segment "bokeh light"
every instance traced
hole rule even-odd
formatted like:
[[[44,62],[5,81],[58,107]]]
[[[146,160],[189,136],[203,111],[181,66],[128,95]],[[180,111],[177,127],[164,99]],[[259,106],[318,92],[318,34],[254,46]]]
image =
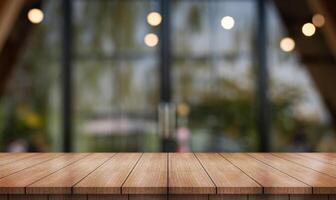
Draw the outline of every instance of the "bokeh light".
[[[233,17],[229,16],[226,16],[222,18],[221,23],[221,24],[224,29],[229,30],[233,28],[235,24],[235,21]]]
[[[43,21],[44,15],[42,11],[42,10],[35,8],[31,9],[30,9],[27,15],[30,22],[36,24],[41,23]]]
[[[152,26],[157,26],[161,23],[162,19],[161,15],[159,14],[161,13],[156,12],[152,12],[147,15],[147,20],[148,24],[150,24]]]
[[[150,47],[154,47],[158,44],[159,40],[159,39],[157,35],[153,33],[150,33],[146,35],[144,39],[145,44]]]
[[[284,37],[286,38],[281,39],[280,43],[280,47],[282,51],[287,52],[293,51],[295,47],[295,43],[293,39],[289,37]]]
[[[325,19],[323,15],[319,14],[315,14],[312,18],[312,20],[313,24],[317,27],[322,27],[325,23]]]
[[[315,34],[316,29],[314,25],[311,23],[307,23],[303,25],[302,28],[302,32],[304,35],[309,37]]]

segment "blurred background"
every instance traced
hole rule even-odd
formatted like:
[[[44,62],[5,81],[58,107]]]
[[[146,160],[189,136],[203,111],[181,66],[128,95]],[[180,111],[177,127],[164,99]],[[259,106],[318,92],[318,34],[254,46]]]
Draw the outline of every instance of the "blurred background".
[[[0,5],[0,151],[76,151],[228,151],[336,151],[336,140],[336,2],[331,0],[109,0],[1,0]]]

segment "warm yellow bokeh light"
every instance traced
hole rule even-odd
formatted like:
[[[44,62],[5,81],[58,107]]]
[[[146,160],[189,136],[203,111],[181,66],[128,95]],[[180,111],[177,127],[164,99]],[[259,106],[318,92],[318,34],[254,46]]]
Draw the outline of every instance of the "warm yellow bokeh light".
[[[302,28],[302,32],[304,35],[309,37],[315,34],[316,29],[314,25],[311,23],[308,23],[304,24]]]
[[[30,22],[36,24],[41,23],[43,21],[44,15],[42,11],[42,10],[35,8],[34,9],[30,9],[27,15]]]
[[[159,14],[161,13],[156,12],[152,12],[147,15],[147,20],[148,24],[152,25],[153,26],[157,26],[161,23],[162,19],[161,15]]]
[[[157,45],[159,41],[159,39],[157,35],[153,33],[150,33],[146,35],[144,39],[145,44],[150,47],[153,47]]]
[[[177,113],[181,116],[185,117],[188,116],[189,112],[190,112],[190,108],[188,104],[184,103],[180,103],[179,105],[178,103],[177,109]]]
[[[322,27],[324,25],[325,21],[325,19],[323,15],[319,14],[315,14],[312,18],[312,20],[313,24],[317,27]]]
[[[233,28],[235,24],[235,21],[233,17],[229,16],[226,16],[222,18],[221,23],[222,27],[225,29],[229,30]]]
[[[295,43],[293,39],[288,37],[283,38],[280,42],[280,46],[281,50],[285,51],[283,52],[288,52],[292,51],[295,47]]]

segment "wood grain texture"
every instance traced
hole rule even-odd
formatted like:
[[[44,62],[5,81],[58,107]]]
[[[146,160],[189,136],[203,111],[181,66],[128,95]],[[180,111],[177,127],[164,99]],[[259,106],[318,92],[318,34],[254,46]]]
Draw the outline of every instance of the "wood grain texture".
[[[336,165],[336,160],[335,156],[329,154],[321,153],[296,153],[299,155],[305,156],[311,158],[327,163],[331,164]]]
[[[289,195],[249,195],[248,200],[289,200]]]
[[[290,200],[328,200],[328,195],[290,195]]]
[[[10,200],[48,200],[48,196],[46,195],[9,195],[8,198]]]
[[[94,153],[52,174],[26,187],[26,193],[31,194],[71,194],[72,186],[73,186],[88,175],[114,155],[113,153]]]
[[[3,165],[17,161],[21,159],[29,157],[34,155],[38,155],[35,153],[2,153],[0,157],[0,165]]]
[[[9,163],[0,167],[0,178],[2,178],[10,175],[15,173],[33,166],[44,162],[52,159],[58,156],[60,156],[60,153],[40,153],[42,154],[38,154],[24,158],[14,162]]]
[[[98,195],[88,195],[88,200],[129,200],[128,197],[128,195],[112,195],[100,194]]]
[[[208,200],[209,196],[207,195],[201,194],[195,195],[195,194],[193,195],[169,195],[168,198],[170,200]]]
[[[123,200],[130,199],[134,200],[169,199],[202,199],[223,200],[230,199],[234,200],[259,199],[319,199],[324,200],[329,195],[329,199],[336,199],[332,195],[336,193],[336,180],[335,176],[336,166],[329,163],[336,158],[336,154],[326,153],[317,154],[277,153],[268,154],[256,153],[172,153],[91,153],[83,154],[79,153],[65,154],[61,153],[11,154],[0,154],[0,159],[12,161],[0,166],[0,200],[9,198],[24,199],[31,199],[45,198],[48,194],[50,199],[100,199]],[[11,156],[18,156],[20,159],[12,159]],[[1,193],[10,195],[1,196]],[[260,194],[262,189],[265,194]],[[319,159],[315,158],[320,155]]]
[[[8,198],[8,200],[48,200],[48,195],[9,195]]]
[[[331,164],[326,163],[312,158],[303,156],[299,154],[293,153],[275,153],[271,154],[274,155],[283,159],[293,162],[302,166],[310,168],[314,170],[331,176],[336,177],[336,169],[335,171],[336,166]]]
[[[118,153],[107,162],[92,173],[80,182],[74,186],[73,191],[76,194],[121,194],[121,189],[122,185],[141,156],[141,153]]]
[[[226,195],[209,195],[209,200],[248,200],[248,195],[230,195],[224,194]]]
[[[262,187],[238,168],[233,165],[228,161],[218,154],[198,153],[195,154],[215,184],[217,188],[217,193],[220,194],[262,194]]]
[[[84,157],[89,154],[80,154],[72,153],[70,154],[65,154],[61,156],[44,162],[18,172],[6,177],[0,179],[0,194],[25,194],[25,187],[37,181],[42,178],[51,174]]]
[[[87,195],[49,195],[49,196],[48,200],[87,200]]]
[[[169,193],[172,194],[213,194],[217,192],[215,186],[193,153],[169,153],[169,178],[168,182],[169,188]]]
[[[122,187],[122,193],[127,194],[167,194],[168,181],[167,177],[168,171],[168,165],[167,161],[168,157],[166,153],[148,153],[143,155],[126,181]]]
[[[275,156],[270,154],[264,153],[253,153],[249,155],[285,173],[313,187],[313,193],[320,194],[336,194],[336,187],[329,187],[333,185],[336,186],[336,179],[330,176],[323,174],[311,169],[297,164],[292,162]]]
[[[243,153],[222,153],[221,155],[243,171],[264,187],[264,193],[267,194],[312,194],[312,188],[306,184],[303,183],[293,178],[286,174],[281,172],[250,156]]]
[[[8,196],[6,195],[0,195],[0,200],[8,200]]]
[[[167,195],[153,194],[155,195],[141,194],[131,195],[133,194],[129,195],[129,200],[167,200],[168,198],[168,196]]]

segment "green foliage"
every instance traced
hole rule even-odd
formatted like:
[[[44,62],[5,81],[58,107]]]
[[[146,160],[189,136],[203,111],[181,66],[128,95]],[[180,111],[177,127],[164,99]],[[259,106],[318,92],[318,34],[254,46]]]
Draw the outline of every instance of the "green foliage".
[[[254,99],[253,90],[240,88],[235,81],[225,80],[222,83],[223,92],[230,95],[205,94],[200,102],[190,104],[189,126],[192,131],[201,130],[205,130],[208,134],[212,134],[216,139],[220,136],[228,137],[238,142],[243,150],[256,151],[258,146],[258,131],[256,126],[257,116],[256,102]],[[273,149],[279,151],[283,151],[290,148],[296,140],[300,140],[308,148],[312,150],[317,148],[324,133],[328,132],[328,126],[320,122],[296,116],[294,109],[296,104],[304,99],[303,93],[298,87],[291,85],[281,85],[281,91],[278,90],[278,83],[272,83],[272,89],[279,94],[271,96],[272,131],[271,136]]]

